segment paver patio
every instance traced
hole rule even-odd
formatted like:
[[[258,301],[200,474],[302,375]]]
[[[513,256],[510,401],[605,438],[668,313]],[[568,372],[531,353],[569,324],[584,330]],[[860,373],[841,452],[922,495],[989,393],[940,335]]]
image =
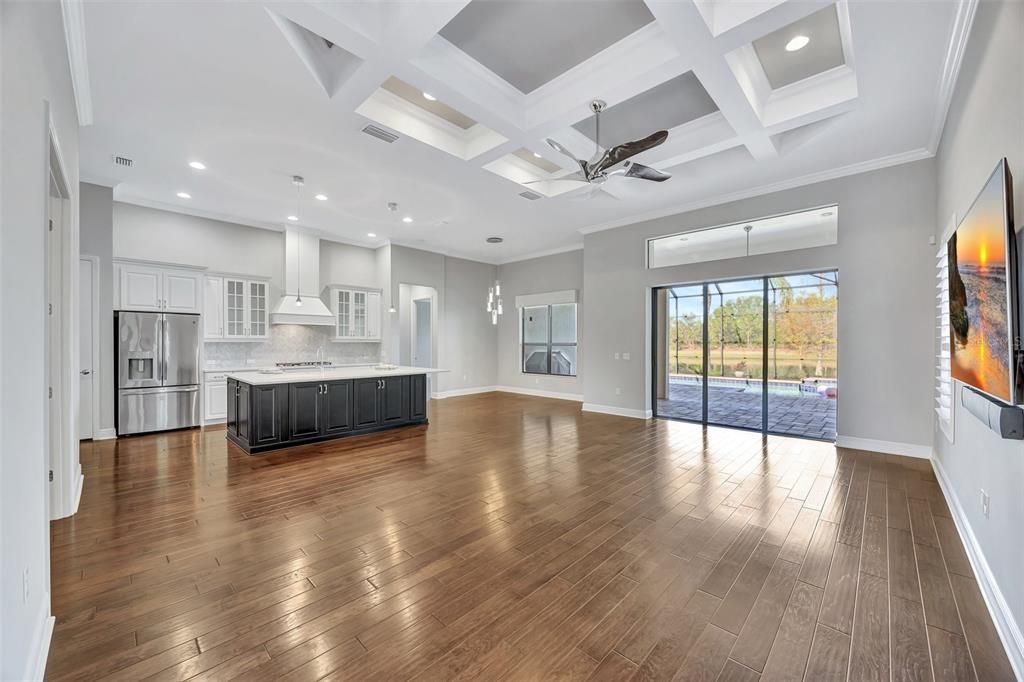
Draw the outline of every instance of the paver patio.
[[[768,430],[775,433],[835,441],[836,435],[836,400],[821,397],[815,394],[781,395],[768,392]],[[762,396],[760,391],[741,387],[724,387],[708,385],[708,418],[710,423],[756,429],[760,429],[762,424]],[[699,421],[702,416],[702,390],[700,385],[672,379],[669,384],[669,400],[658,400],[658,416]]]

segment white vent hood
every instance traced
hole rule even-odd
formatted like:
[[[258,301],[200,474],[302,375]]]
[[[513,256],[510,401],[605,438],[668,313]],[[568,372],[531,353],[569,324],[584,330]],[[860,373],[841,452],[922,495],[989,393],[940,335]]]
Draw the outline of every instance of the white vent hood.
[[[285,292],[270,316],[271,324],[313,325],[318,326],[335,326],[335,317],[319,297],[319,269],[320,261],[318,237],[295,230],[287,230],[285,234]]]

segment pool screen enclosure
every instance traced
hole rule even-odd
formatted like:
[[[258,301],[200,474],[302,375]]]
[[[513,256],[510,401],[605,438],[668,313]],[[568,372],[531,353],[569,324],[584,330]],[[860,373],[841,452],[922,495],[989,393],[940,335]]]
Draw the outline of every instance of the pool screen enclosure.
[[[652,398],[655,416],[824,440],[835,440],[837,391],[837,326],[838,274],[835,270],[808,273],[711,282],[655,288],[652,298],[652,343],[653,365]]]

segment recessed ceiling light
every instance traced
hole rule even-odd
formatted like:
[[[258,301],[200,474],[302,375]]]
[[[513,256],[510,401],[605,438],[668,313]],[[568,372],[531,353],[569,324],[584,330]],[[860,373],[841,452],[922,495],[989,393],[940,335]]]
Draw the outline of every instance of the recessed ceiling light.
[[[490,244],[499,244],[504,241],[502,237],[494,236],[490,236],[492,237],[487,237],[485,241]]]
[[[298,221],[298,217],[293,215],[289,215],[288,217],[287,215],[287,220],[294,222]]]
[[[185,192],[181,191],[183,192],[179,192],[175,195],[179,198],[184,199],[191,199],[191,195],[189,193]]]
[[[409,216],[406,216],[402,218],[402,222],[407,223],[411,223],[413,222],[413,218]]]
[[[431,94],[426,92],[421,93],[425,99],[429,101],[436,101],[437,98]]]
[[[824,217],[828,217],[833,215],[833,212],[831,211],[828,211],[821,213],[821,216]]]
[[[541,155],[535,152],[534,151],[533,156],[536,158],[542,158]]]
[[[196,170],[206,170],[206,165],[200,161],[191,161],[188,165],[192,168]]]
[[[367,235],[366,236],[370,238],[374,238],[377,236],[376,234],[371,232],[372,233],[367,233]]]
[[[803,35],[798,35],[791,39],[785,46],[785,50],[789,52],[795,52],[805,47],[810,41],[808,37]]]
[[[319,201],[326,201],[328,197],[326,195],[322,194],[315,194],[314,198]]]

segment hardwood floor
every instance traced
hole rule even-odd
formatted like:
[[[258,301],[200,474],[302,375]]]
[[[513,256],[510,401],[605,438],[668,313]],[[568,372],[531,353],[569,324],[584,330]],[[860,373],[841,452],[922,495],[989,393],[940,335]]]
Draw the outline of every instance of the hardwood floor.
[[[429,425],[251,457],[226,443],[222,428],[82,444],[86,489],[77,516],[52,524],[52,597],[57,620],[47,672],[48,679],[368,680],[372,679],[821,680],[1012,680],[1012,673],[928,461],[844,450],[822,443],[685,424],[582,413],[576,403],[504,394],[487,394],[432,402]]]

